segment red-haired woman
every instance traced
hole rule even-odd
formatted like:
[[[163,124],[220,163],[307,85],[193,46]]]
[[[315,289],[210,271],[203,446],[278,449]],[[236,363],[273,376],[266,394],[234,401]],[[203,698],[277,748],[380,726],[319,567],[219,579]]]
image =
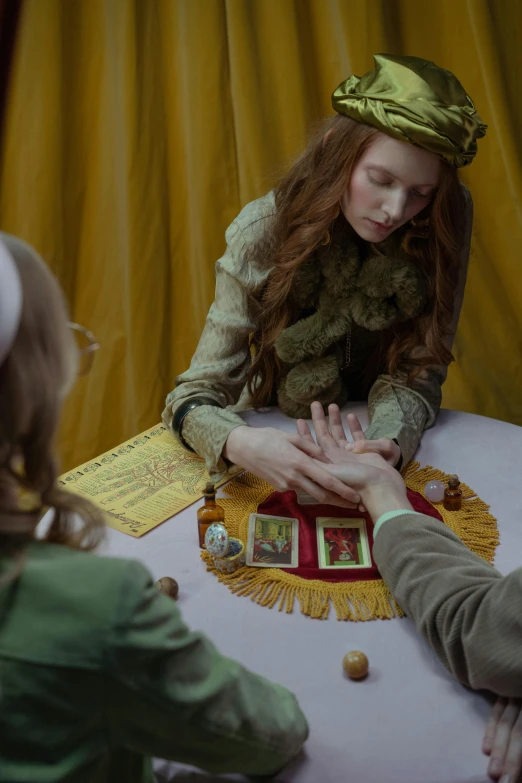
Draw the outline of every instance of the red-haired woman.
[[[247,205],[226,231],[227,250],[217,264],[216,297],[190,368],[177,378],[177,388],[169,395],[163,419],[185,446],[205,458],[211,476],[225,471],[228,460],[253,471],[278,489],[299,489],[322,501],[350,507],[359,501],[359,496],[312,459],[320,453],[300,437],[271,428],[248,428],[237,411],[274,405],[293,418],[307,416],[311,402],[318,399],[324,406],[368,399],[370,424],[361,447],[377,451],[398,468],[412,458],[424,429],[432,425],[437,415],[463,296],[468,261],[472,218],[472,199],[459,181],[458,168],[471,163],[485,128],[459,81],[450,73],[423,59],[377,54],[374,71],[344,81],[331,98],[337,115],[328,122],[273,192]]]

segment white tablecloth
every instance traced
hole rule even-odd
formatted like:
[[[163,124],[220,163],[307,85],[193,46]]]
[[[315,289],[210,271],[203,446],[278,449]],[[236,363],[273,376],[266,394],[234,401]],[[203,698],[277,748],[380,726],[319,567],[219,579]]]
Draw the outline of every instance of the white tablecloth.
[[[291,615],[256,605],[250,599],[235,596],[206,569],[199,555],[195,504],[138,540],[109,529],[105,550],[108,554],[141,559],[156,578],[168,575],[176,578],[180,586],[179,606],[188,625],[206,631],[221,651],[295,692],[312,728],[305,753],[276,780],[314,783],[488,783],[486,757],[481,754],[481,741],[490,706],[485,697],[468,691],[452,679],[407,619],[354,623],[336,621],[334,610],[327,621],[314,620],[301,614],[297,606]],[[456,473],[485,500],[498,520],[501,537],[495,563],[502,574],[522,565],[522,496],[519,477],[522,460],[522,428],[475,415],[443,410],[435,427],[425,433],[416,458],[422,465],[431,464],[448,473]],[[349,649],[363,650],[370,660],[371,673],[366,681],[356,683],[344,679],[340,662]],[[236,776],[213,778],[184,770],[180,765],[160,763],[161,779],[202,783],[211,779],[244,780]],[[294,422],[276,411],[244,415],[252,426],[275,426],[293,431]],[[352,408],[367,425],[366,407],[358,404]]]

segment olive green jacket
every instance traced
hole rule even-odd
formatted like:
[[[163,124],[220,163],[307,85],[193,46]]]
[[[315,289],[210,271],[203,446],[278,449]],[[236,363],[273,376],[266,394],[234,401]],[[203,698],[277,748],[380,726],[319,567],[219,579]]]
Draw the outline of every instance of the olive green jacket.
[[[198,454],[205,458],[209,474],[216,476],[227,470],[221,452],[231,430],[244,423],[238,412],[252,407],[245,387],[250,362],[249,337],[256,328],[255,318],[249,295],[265,281],[270,271],[256,267],[244,251],[267,231],[275,214],[275,194],[271,193],[247,205],[226,231],[227,250],[216,266],[216,287],[215,300],[210,309],[203,332],[189,369],[176,379],[176,388],[168,395],[163,416],[164,423],[170,428],[177,407],[195,397],[202,396],[214,399],[218,407],[204,405],[190,412],[183,423],[183,437]],[[410,387],[406,382],[408,369],[406,364],[397,376],[379,375],[372,387],[368,396],[370,425],[365,435],[371,439],[383,437],[394,438],[399,442],[405,465],[415,452],[424,429],[433,425],[441,403],[441,387],[447,376],[447,366],[435,366],[423,371]],[[461,251],[459,284],[456,290],[453,321],[446,343],[451,351],[463,299],[469,257],[473,209],[470,194],[463,187],[466,204],[463,220],[465,240]]]
[[[276,772],[300,750],[309,730],[293,694],[220,655],[211,642],[200,633],[192,633],[184,624],[174,601],[158,593],[147,570],[137,562],[96,556],[41,542],[30,544],[23,572],[18,580],[0,586],[0,779],[1,783],[152,783],[151,755],[202,767],[213,773],[239,772],[264,776]],[[5,574],[9,563],[0,560],[0,574]]]

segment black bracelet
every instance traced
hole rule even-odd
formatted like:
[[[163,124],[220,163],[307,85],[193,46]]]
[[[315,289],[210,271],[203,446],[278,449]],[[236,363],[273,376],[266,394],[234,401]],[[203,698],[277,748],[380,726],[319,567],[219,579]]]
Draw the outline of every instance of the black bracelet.
[[[402,451],[399,457],[399,458],[399,459],[394,467],[399,473],[402,468],[403,462],[403,458]],[[393,438],[392,440],[400,447],[400,445],[397,439]]]
[[[180,444],[187,450],[193,453],[195,453],[194,449],[186,442],[182,435],[182,428],[183,422],[188,413],[194,409],[203,405],[210,405],[216,407],[221,407],[214,398],[203,397],[194,397],[179,406],[174,413],[172,421],[172,430],[174,435]]]

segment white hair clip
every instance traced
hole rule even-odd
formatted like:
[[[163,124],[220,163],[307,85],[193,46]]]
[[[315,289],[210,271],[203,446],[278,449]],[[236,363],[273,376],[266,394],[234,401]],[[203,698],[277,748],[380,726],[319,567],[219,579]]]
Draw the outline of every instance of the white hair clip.
[[[4,243],[0,240],[0,367],[3,363],[12,347],[18,331],[22,312],[23,294],[21,280],[14,259]]]

